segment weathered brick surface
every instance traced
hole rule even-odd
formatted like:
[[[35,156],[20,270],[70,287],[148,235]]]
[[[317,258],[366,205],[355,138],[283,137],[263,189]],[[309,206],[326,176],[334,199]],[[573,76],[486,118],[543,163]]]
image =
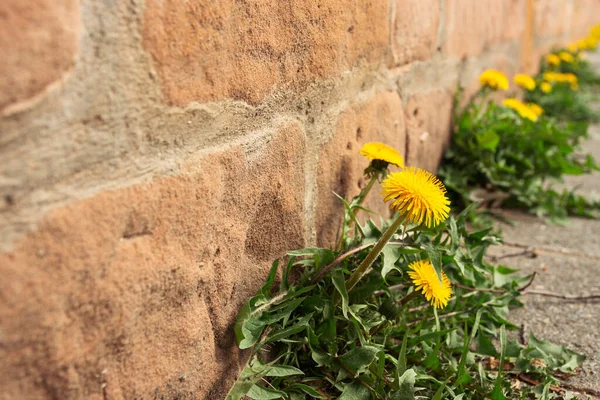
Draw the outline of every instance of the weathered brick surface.
[[[48,86],[57,81],[72,67],[77,50],[80,30],[79,1],[75,0],[42,0],[34,1],[12,0],[3,0],[0,4],[0,46],[2,57],[0,64],[0,116],[10,104],[16,107],[16,103],[32,99],[42,93]]]
[[[5,0],[0,2],[0,399],[221,399],[247,355],[236,350],[231,325],[241,305],[263,281],[272,259],[303,245],[332,244],[337,237],[342,207],[332,190],[347,198],[357,194],[365,182],[362,175],[369,162],[357,153],[366,141],[388,142],[406,155],[407,163],[435,171],[450,133],[450,111],[456,79],[473,94],[478,88],[477,77],[486,68],[497,68],[512,76],[522,65],[536,65],[539,53],[556,42],[581,38],[597,20],[598,0],[174,0],[107,1],[102,7],[96,1]],[[387,209],[376,186],[365,206],[386,215]],[[535,62],[524,62],[523,48]],[[61,90],[46,90],[58,81]]]
[[[571,16],[575,11],[574,6],[574,2],[561,0],[538,0],[534,2],[535,28],[535,35],[538,37],[558,37],[570,31]],[[563,23],[551,23],[549,22],[555,20],[559,15]],[[589,12],[589,9],[583,12]]]
[[[392,2],[391,45],[391,50],[390,65],[395,66],[403,65],[413,61],[424,60],[429,59],[436,50],[440,16],[440,8],[441,4],[439,0],[396,0]]]
[[[443,48],[444,54],[461,57],[467,57],[477,55],[490,46],[504,41],[520,39],[525,26],[524,9],[525,0],[491,0],[487,1],[471,0],[447,0],[446,5],[445,22],[446,26],[445,33],[445,42]]]
[[[326,246],[334,244],[339,232],[343,207],[341,202],[332,191],[346,199],[352,199],[367,183],[362,173],[369,164],[369,160],[357,154],[364,143],[375,141],[386,143],[397,149],[403,154],[406,143],[406,127],[400,98],[396,92],[386,92],[378,94],[364,102],[351,105],[341,113],[336,125],[334,138],[321,150],[319,158],[318,177],[319,191],[317,205],[317,236],[319,244]],[[373,188],[366,202],[366,207],[386,216],[387,208],[380,195],[380,185],[376,184]]]
[[[437,90],[430,92],[413,96],[408,102],[405,109],[407,130],[407,145],[406,156],[408,165],[420,167],[434,173],[450,140],[450,129],[453,99],[453,94],[446,90]]]
[[[367,0],[358,2],[347,0],[320,2],[309,0],[214,1],[202,0],[185,2],[149,0],[144,20],[144,44],[155,60],[166,96],[171,103],[181,105],[194,101],[206,101],[230,98],[256,103],[272,90],[281,85],[304,85],[316,78],[330,76],[352,68],[360,58],[375,63],[384,55],[389,38],[388,0]]]
[[[524,39],[525,30],[527,22],[526,18],[527,16],[526,9],[527,11],[527,0],[506,0],[504,11],[504,25],[502,33],[502,38],[506,40],[511,40],[520,41]]]
[[[588,35],[591,26],[600,23],[600,2],[593,0],[573,0],[571,19],[564,22],[570,26],[569,36],[570,40],[578,40]]]
[[[449,0],[446,5],[446,13],[445,17],[446,29],[445,43],[443,49],[445,54],[458,56],[459,57],[471,56],[481,52],[487,44],[498,37],[502,24],[501,2],[497,0],[492,0],[485,3],[475,0]]]
[[[54,211],[41,222],[39,228],[16,245],[14,251],[0,255],[0,318],[1,324],[0,351],[0,399],[69,399],[194,398],[221,399],[238,372],[240,358],[231,327],[240,306],[261,284],[272,260],[289,249],[304,246],[304,137],[298,125],[283,126],[257,160],[248,163],[239,148],[217,153],[189,166],[187,172],[119,190],[109,191]]]

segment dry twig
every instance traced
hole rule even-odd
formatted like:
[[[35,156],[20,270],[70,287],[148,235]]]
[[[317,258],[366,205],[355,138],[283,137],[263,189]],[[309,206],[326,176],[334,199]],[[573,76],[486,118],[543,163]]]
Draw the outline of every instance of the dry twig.
[[[530,289],[522,293],[525,295],[538,295],[557,298],[568,300],[589,300],[600,299],[600,294],[595,294],[583,296],[568,295],[560,294],[549,291]]]

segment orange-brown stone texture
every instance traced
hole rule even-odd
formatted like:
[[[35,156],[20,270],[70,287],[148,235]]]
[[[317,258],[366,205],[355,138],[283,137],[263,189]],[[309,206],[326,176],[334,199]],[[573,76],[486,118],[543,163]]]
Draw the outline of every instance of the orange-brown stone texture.
[[[555,44],[580,39],[595,21],[600,4],[593,0],[391,0],[289,0],[187,0],[112,0],[105,2],[66,0],[5,0],[0,5],[0,332],[0,399],[98,399],[222,399],[248,356],[237,349],[232,329],[239,308],[261,284],[273,260],[303,246],[332,245],[338,236],[342,207],[333,192],[350,199],[366,184],[362,172],[369,162],[357,153],[367,141],[381,141],[397,147],[408,163],[435,172],[450,139],[451,109],[457,81],[471,93],[477,88],[477,75],[492,66],[509,73],[535,69],[538,55]],[[376,185],[366,206],[384,215],[388,212]]]
[[[406,161],[408,165],[418,165],[423,168],[434,173],[449,142],[449,137],[447,133],[451,128],[451,113],[453,102],[453,93],[446,90],[436,90],[434,91],[413,96],[407,104],[405,112],[407,129],[406,148]]]
[[[43,92],[53,83],[59,80],[72,68],[77,51],[80,28],[79,4],[77,0],[38,0],[34,1],[4,0],[0,3],[0,46],[3,56],[0,65],[0,114],[10,106],[26,100],[32,100]]]
[[[0,349],[2,385],[2,397],[15,399],[25,394],[31,398],[77,399],[86,398],[134,398],[154,393],[167,398],[221,398],[243,360],[236,348],[231,328],[237,309],[260,286],[271,260],[290,248],[303,248],[304,138],[297,124],[281,130],[259,158],[250,163],[238,147],[212,154],[180,175],[154,179],[146,183],[106,192],[56,209],[41,221],[37,230],[25,237],[0,258],[3,276],[0,286],[2,333]]]
[[[391,64],[395,66],[403,65],[413,61],[419,61],[426,60],[432,56],[436,50],[438,39],[438,35],[440,18],[441,2],[437,0],[397,0],[392,2],[391,19],[391,42],[390,53]]]
[[[153,56],[169,101],[174,104],[183,105],[191,101],[205,101],[232,98],[256,103],[277,86],[288,85],[303,87],[316,78],[331,76],[351,68],[361,59],[375,63],[383,57],[388,39],[388,0],[367,0],[359,2],[344,0],[333,1],[279,0],[242,1],[228,0],[224,1],[200,0],[182,3],[176,0],[149,0],[144,18],[144,45]]]

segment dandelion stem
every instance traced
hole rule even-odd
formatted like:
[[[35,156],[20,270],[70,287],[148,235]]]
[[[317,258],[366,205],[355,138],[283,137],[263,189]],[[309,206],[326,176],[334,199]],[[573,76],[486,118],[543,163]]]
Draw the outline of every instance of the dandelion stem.
[[[363,202],[366,197],[374,185],[377,180],[377,178],[378,174],[373,174],[373,175],[370,180],[366,187],[364,188],[359,197],[358,202],[357,200],[358,205],[362,205]]]
[[[340,251],[342,250],[344,245],[344,241],[348,233],[350,227],[356,215],[356,214],[361,208],[357,208],[355,213],[353,206],[351,210],[344,209],[344,217],[342,223],[341,231],[337,246],[337,250]],[[369,182],[365,188],[354,198],[356,201],[355,207],[361,205],[373,186],[377,179],[377,174],[373,174]],[[354,212],[354,218],[349,214]],[[354,205],[354,200],[351,204],[351,206]]]
[[[406,304],[418,295],[420,293],[416,290],[414,290],[414,291],[403,297],[399,302],[400,305],[403,306]]]
[[[489,105],[486,102],[488,98],[489,90],[485,87],[476,95],[479,96],[480,94],[481,98],[480,107],[474,120],[476,122],[478,122],[482,117],[487,109]]]
[[[399,215],[383,234],[379,240],[357,268],[352,274],[346,283],[346,290],[350,291],[365,274],[367,270],[371,267],[373,263],[380,254],[385,246],[396,232],[405,219],[403,215]]]

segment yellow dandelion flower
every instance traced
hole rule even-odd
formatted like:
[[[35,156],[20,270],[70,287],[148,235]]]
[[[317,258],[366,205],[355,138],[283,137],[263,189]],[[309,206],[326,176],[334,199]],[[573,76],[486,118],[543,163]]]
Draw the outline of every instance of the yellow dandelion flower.
[[[572,43],[567,46],[568,51],[572,53],[576,53],[578,52],[578,48],[577,43]]]
[[[507,90],[509,86],[509,82],[506,76],[502,72],[495,70],[491,69],[483,72],[479,77],[479,81],[482,86],[486,86],[492,89],[497,90],[495,89]]]
[[[543,108],[537,104],[535,103],[527,103],[526,105],[538,116],[542,115],[544,112]]]
[[[542,82],[540,86],[541,90],[545,93],[549,93],[552,91],[552,87],[550,83],[546,82]]]
[[[544,80],[552,82],[569,83],[571,87],[571,89],[576,90],[578,87],[578,80],[577,76],[571,73],[545,72],[543,76]]]
[[[577,90],[578,88],[578,80],[577,76],[571,73],[567,73],[565,78],[568,83],[569,81],[570,86],[572,90]]]
[[[598,41],[599,40],[595,37],[591,36],[585,38],[578,41],[577,45],[580,50],[592,50],[596,48]]]
[[[574,58],[573,55],[567,52],[563,51],[558,54],[559,58],[563,61],[567,63],[572,63],[574,62]]]
[[[529,75],[523,74],[519,74],[515,76],[514,75],[513,81],[519,86],[529,91],[533,91],[535,89],[536,85],[535,80],[531,77]]]
[[[590,36],[600,39],[600,24],[598,24],[591,28],[590,32]]]
[[[556,66],[560,65],[561,61],[561,59],[555,54],[548,54],[546,57],[546,61],[549,65],[554,66]]]
[[[445,194],[446,190],[443,184],[433,175],[427,171],[413,167],[408,167],[399,172],[391,173],[382,181],[382,193],[385,202],[392,200],[390,207],[393,210],[398,212],[405,217],[406,222],[420,224],[424,224],[429,227],[432,227],[447,219],[450,209],[449,205],[450,203]]]
[[[377,160],[387,163],[395,165],[398,167],[403,167],[404,163],[403,158],[397,150],[392,147],[382,143],[375,142],[371,142],[366,144],[360,149],[360,154],[372,161]]]
[[[422,260],[410,263],[408,274],[416,288],[415,287],[416,292],[420,290],[427,300],[436,308],[441,309],[447,306],[448,302],[451,297],[452,293],[451,283],[446,275],[443,271],[441,273],[442,279],[441,282],[433,266],[429,261]]]
[[[538,115],[530,108],[528,106],[517,99],[513,98],[508,98],[503,101],[504,106],[511,109],[515,110],[521,117],[528,119],[534,122],[538,120]]]

